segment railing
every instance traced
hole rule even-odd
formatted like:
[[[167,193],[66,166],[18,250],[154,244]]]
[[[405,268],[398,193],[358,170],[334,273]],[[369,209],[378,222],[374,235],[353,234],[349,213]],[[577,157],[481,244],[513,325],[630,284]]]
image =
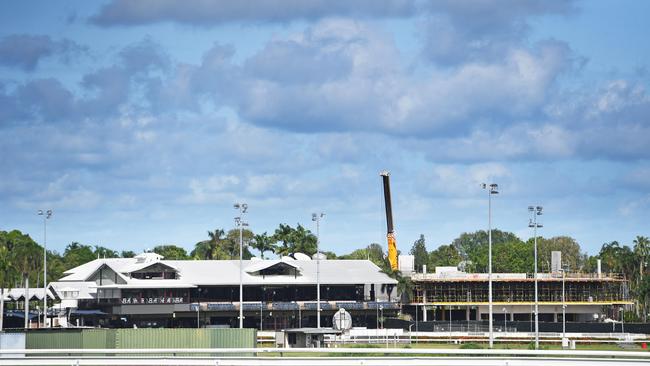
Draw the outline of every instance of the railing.
[[[650,352],[644,351],[636,351],[552,350],[499,349],[458,349],[454,348],[446,349],[438,348],[432,349],[386,348],[164,348],[154,349],[150,348],[144,349],[0,349],[0,355],[23,355],[27,356],[50,355],[68,356],[75,355],[129,355],[140,358],[144,355],[178,355],[205,354],[222,356],[248,354],[260,356],[277,354],[308,353],[324,354],[333,356],[350,354],[361,355],[421,355],[441,357],[452,356],[470,356],[475,357],[498,356],[528,357],[533,356],[550,357],[548,356],[577,357],[635,358],[650,360]]]
[[[456,281],[460,281],[464,280],[471,281],[488,281],[488,273],[472,273],[454,272],[448,273],[415,273],[410,276],[413,281],[447,281],[451,280]],[[565,279],[569,281],[575,279],[591,279],[614,280],[625,280],[624,274],[616,273],[602,273],[599,275],[596,273],[567,273]],[[530,280],[534,278],[534,274],[530,273],[493,273],[493,281]],[[553,279],[562,280],[562,274],[560,271],[555,273],[538,273],[538,279]]]

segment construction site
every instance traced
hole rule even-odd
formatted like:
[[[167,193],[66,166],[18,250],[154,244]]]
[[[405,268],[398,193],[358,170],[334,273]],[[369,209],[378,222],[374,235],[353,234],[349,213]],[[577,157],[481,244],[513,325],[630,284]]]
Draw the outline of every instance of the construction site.
[[[611,318],[615,318],[619,307],[632,304],[626,282],[622,277],[613,274],[557,273],[541,273],[537,276],[539,315],[540,321],[561,322],[564,316],[566,321],[598,321],[604,314]],[[488,320],[489,292],[489,281],[488,274],[472,274],[458,271],[455,267],[437,267],[435,273],[415,273],[411,277],[415,287],[411,306],[418,307],[422,320],[449,320],[451,315],[451,320]],[[509,321],[523,321],[530,320],[534,313],[535,295],[535,279],[532,275],[523,273],[500,273],[492,275],[492,298],[494,319],[505,319]]]

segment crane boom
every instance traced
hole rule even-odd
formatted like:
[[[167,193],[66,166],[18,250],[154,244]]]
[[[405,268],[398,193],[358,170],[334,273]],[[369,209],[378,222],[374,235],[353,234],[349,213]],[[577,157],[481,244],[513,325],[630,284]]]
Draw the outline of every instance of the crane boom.
[[[388,256],[388,259],[392,270],[398,270],[398,264],[396,242],[394,231],[392,211],[392,206],[390,188],[390,183],[389,179],[390,173],[387,171],[383,171],[379,174],[382,176],[383,184],[385,206],[387,227]]]

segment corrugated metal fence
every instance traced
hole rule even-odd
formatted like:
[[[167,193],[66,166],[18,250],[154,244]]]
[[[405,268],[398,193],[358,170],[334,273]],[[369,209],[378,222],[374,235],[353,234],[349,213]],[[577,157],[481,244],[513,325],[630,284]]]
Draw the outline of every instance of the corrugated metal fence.
[[[203,328],[199,329],[181,328],[175,329],[157,328],[152,329],[75,329],[43,330],[0,334],[3,349],[7,341],[14,345],[18,341],[24,342],[24,349],[130,349],[165,348],[256,348],[256,329],[215,329]]]

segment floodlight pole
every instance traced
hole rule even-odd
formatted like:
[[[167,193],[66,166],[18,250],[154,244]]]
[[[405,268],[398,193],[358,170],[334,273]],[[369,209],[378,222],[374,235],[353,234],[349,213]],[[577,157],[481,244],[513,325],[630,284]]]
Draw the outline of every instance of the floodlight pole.
[[[317,245],[316,258],[316,269],[317,291],[317,305],[316,309],[317,313],[317,328],[321,328],[321,314],[320,291],[320,262],[319,241],[320,243],[319,234],[319,228],[320,220],[326,215],[321,212],[320,214],[312,213],[312,219],[316,224],[316,231],[317,235],[316,236],[317,240],[316,245]]]
[[[493,348],[494,339],[493,332],[493,304],[492,263],[492,245],[491,212],[491,196],[494,194],[498,194],[498,185],[494,183],[488,185],[483,182],[482,188],[487,190],[488,194],[488,264],[488,282],[489,286],[488,290],[489,312],[489,348]]]
[[[563,306],[562,304],[563,312],[563,341],[566,337],[566,306],[565,291],[565,287],[566,269],[562,267],[562,298]]]
[[[43,325],[45,329],[47,326],[47,247],[46,234],[47,220],[50,219],[53,213],[52,210],[48,210],[44,211],[39,209],[38,214],[39,216],[43,216],[43,223],[44,235],[43,239],[44,255],[44,281],[43,288],[44,290],[43,305],[44,310]]]
[[[239,210],[240,216],[235,218],[235,221],[239,229],[239,275],[240,279],[239,290],[239,328],[242,329],[243,327],[243,266],[243,226],[247,226],[247,223],[243,222],[243,216],[247,211],[247,207],[248,207],[246,203],[235,203],[234,208]]]
[[[543,208],[540,206],[533,207],[532,205],[527,208],[533,217],[529,220],[529,227],[533,228],[534,236],[534,288],[535,294],[534,298],[535,304],[535,349],[539,349],[539,317],[538,294],[538,276],[537,253],[537,229],[544,226],[541,224],[537,223],[537,216],[542,215]]]

